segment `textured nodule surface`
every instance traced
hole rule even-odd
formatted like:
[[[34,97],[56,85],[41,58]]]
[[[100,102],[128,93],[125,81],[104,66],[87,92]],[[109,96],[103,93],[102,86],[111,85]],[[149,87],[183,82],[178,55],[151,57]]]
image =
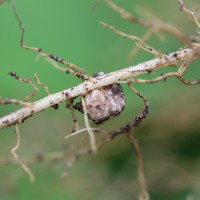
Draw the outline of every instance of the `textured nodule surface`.
[[[85,103],[87,111],[88,117],[93,121],[98,124],[100,124],[107,119],[108,119],[112,116],[115,116],[119,114],[123,111],[126,102],[122,89],[119,84],[114,84],[100,89],[94,90],[85,95]]]

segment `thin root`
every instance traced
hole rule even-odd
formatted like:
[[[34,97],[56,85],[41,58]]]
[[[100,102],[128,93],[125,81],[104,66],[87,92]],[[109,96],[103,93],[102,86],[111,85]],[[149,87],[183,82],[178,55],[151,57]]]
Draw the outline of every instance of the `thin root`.
[[[71,99],[67,102],[66,107],[66,108],[70,109],[73,123],[72,132],[72,133],[78,131],[79,129],[79,125],[76,117],[75,112],[73,105],[73,99]]]
[[[81,128],[83,129],[80,129],[66,136],[65,139],[69,139],[68,138],[79,134],[86,131],[88,132],[89,131],[93,131],[98,132],[101,130],[98,128],[88,128],[90,129],[86,128]]]
[[[5,105],[13,104],[16,105],[20,105],[25,107],[29,107],[33,104],[28,102],[27,102],[15,99],[9,99],[11,98],[2,99],[0,96],[0,104]]]
[[[36,95],[37,91],[38,93],[38,87],[37,89],[36,85],[32,82],[33,81],[27,78],[22,78],[18,76],[15,72],[9,72],[8,74],[14,78],[14,79],[18,80],[23,83],[26,83],[32,86],[33,90],[31,93],[32,94],[30,94],[25,97],[25,101],[29,101],[29,99]]]
[[[37,83],[38,84],[45,89],[46,94],[49,95],[50,95],[50,93],[48,87],[48,86],[41,82],[40,81],[38,76],[35,72],[35,79]]]
[[[21,30],[21,33],[20,46],[25,49],[37,52],[39,56],[46,58],[48,57],[49,58],[55,61],[70,67],[73,72],[72,74],[76,74],[77,77],[82,79],[83,80],[89,80],[90,78],[89,76],[84,69],[72,63],[66,61],[61,58],[54,55],[50,53],[44,53],[41,48],[33,47],[28,46],[24,44],[24,36],[25,30],[21,20],[16,10],[16,7],[12,0],[8,0],[8,1],[13,12],[15,16]],[[70,70],[69,71],[70,73]]]
[[[97,0],[97,2],[92,6],[92,10],[95,10],[99,5],[102,1],[103,0]]]
[[[182,76],[182,75],[186,69],[189,63],[188,62],[184,62],[179,68],[177,72],[171,72],[164,74],[163,74],[160,76],[154,79],[149,80],[141,79],[137,78],[127,79],[127,81],[119,81],[119,83],[126,83],[128,82],[137,83],[135,82],[140,83],[144,83],[146,84],[151,83],[155,83],[163,81],[166,81],[169,77],[173,77],[173,76],[178,78],[181,82],[187,85],[191,85],[189,86],[200,84],[200,80],[192,81],[185,80]]]
[[[142,101],[143,99],[145,105],[144,108],[135,119],[132,125],[133,126],[138,127],[142,121],[142,120],[146,118],[148,114],[148,109],[150,104],[146,97],[143,95],[138,91],[131,85],[131,82],[128,82],[128,85],[133,92],[141,98],[142,98]]]
[[[185,6],[184,2],[182,1],[184,0],[180,0],[178,1],[179,3],[179,7],[181,11],[183,11],[192,17],[195,23],[199,30],[200,32],[200,23],[195,15],[195,13],[186,7]]]
[[[155,33],[160,31],[169,33],[173,35],[178,39],[180,40],[186,45],[191,47],[191,43],[187,36],[184,33],[174,26],[161,20],[151,21],[153,20],[146,19],[139,17],[134,16],[133,14],[122,8],[116,4],[111,0],[106,0],[107,4],[115,11],[124,19],[141,25],[150,29]]]
[[[90,144],[92,153],[95,153],[93,154],[97,153],[97,148],[95,138],[95,136],[89,124],[89,120],[87,114],[87,109],[86,109],[84,97],[81,98],[83,108],[85,125],[86,128],[90,138]]]
[[[138,176],[140,192],[139,196],[139,200],[149,200],[150,198],[147,188],[146,183],[146,179],[144,173],[143,161],[142,154],[141,150],[136,138],[130,133],[128,133],[127,136],[133,146],[136,153],[137,158],[137,162]]]
[[[148,39],[149,36],[150,38],[151,32],[152,31],[148,32],[148,34],[144,37],[148,37],[142,39],[138,37],[133,35],[129,35],[123,32],[119,31],[114,27],[103,22],[100,22],[100,24],[107,28],[108,28],[116,34],[117,34],[125,38],[132,40],[137,46],[133,53],[135,54],[138,49],[137,48],[137,47],[142,49],[157,56],[158,56],[162,55],[156,50],[152,47],[148,45],[145,43],[146,39]]]
[[[19,156],[16,152],[19,148],[20,146],[20,134],[19,129],[17,123],[15,126],[15,131],[17,138],[17,142],[15,146],[11,149],[11,153],[15,159],[21,166],[23,170],[27,173],[31,182],[34,182],[35,178],[34,179],[34,175],[30,169]]]

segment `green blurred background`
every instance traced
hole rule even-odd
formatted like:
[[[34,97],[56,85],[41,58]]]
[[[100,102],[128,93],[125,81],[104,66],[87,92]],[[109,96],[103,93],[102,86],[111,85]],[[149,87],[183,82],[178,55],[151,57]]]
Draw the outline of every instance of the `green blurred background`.
[[[173,77],[165,82],[149,85],[134,84],[136,88],[148,98],[151,104],[149,116],[139,128],[133,130],[140,144],[143,153],[146,178],[148,187],[152,200],[163,200],[167,199],[174,200],[191,200],[200,198],[200,121],[199,105],[200,99],[199,86],[190,87],[182,84]],[[154,57],[140,50],[132,60],[128,62],[128,55],[135,45],[130,41],[120,37],[100,25],[98,21],[103,21],[127,33],[142,37],[147,29],[122,19],[103,1],[94,11],[90,10],[96,1],[94,0],[24,1],[15,0],[17,10],[25,27],[25,44],[41,48],[46,52],[50,52],[84,68],[90,75],[103,70],[106,73],[148,60]],[[5,200],[41,199],[72,200],[80,199],[87,200],[93,199],[98,200],[102,199],[106,200],[137,199],[138,191],[136,160],[135,154],[126,137],[121,136],[105,146],[97,155],[82,157],[71,169],[66,179],[60,179],[65,167],[65,161],[50,163],[46,161],[29,166],[35,174],[36,179],[35,183],[30,183],[28,178],[19,165],[4,162],[4,156],[10,157],[10,150],[15,144],[14,126],[0,131],[0,199]],[[43,60],[36,61],[36,53],[19,48],[20,32],[18,25],[8,4],[3,2],[0,7],[0,96],[23,99],[31,89],[29,85],[18,82],[10,77],[7,72],[13,71],[22,77],[34,78],[34,73],[38,73],[40,80],[48,85],[51,93],[71,87],[81,82],[77,78],[59,71]],[[61,104],[59,110],[55,111],[51,108],[34,116],[20,126],[21,137],[21,145],[18,153],[23,156],[32,158],[39,150],[45,155],[66,151],[67,145],[76,143],[81,137],[77,136],[66,141],[63,137],[71,131],[71,124],[70,111],[65,109],[65,105]],[[141,8],[146,8],[161,18],[176,25],[189,36],[196,34],[196,29],[190,18],[179,12],[177,2],[173,0],[166,1],[150,0],[129,0],[123,1],[114,1],[137,16],[142,15]],[[127,101],[127,106],[124,112],[115,119],[110,120],[102,127],[113,129],[117,128],[133,118],[141,109],[143,105],[140,99],[135,95],[124,85]],[[178,40],[168,34],[164,34],[166,41],[161,41],[154,36],[149,40],[149,44],[164,53],[174,51],[183,46]],[[199,79],[200,69],[200,61],[194,61],[184,76],[190,80]],[[16,106],[0,106],[0,116],[14,110]],[[191,6],[200,4],[198,0],[185,1],[185,4]],[[34,100],[41,98],[46,94],[41,88]],[[82,127],[84,121],[79,113],[78,118]],[[169,71],[163,69],[158,72],[164,72]],[[157,77],[155,73],[151,78]]]

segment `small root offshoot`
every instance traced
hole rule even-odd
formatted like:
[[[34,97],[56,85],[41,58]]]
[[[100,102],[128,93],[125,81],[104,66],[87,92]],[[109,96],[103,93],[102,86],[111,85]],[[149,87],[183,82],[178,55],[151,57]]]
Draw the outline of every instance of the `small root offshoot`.
[[[31,182],[34,182],[35,178],[34,179],[34,175],[30,169],[20,157],[17,153],[16,151],[19,149],[20,145],[20,133],[19,128],[17,123],[15,126],[16,139],[16,145],[11,149],[11,153],[15,159],[22,168],[28,175]]]
[[[145,43],[145,42],[151,35],[152,34],[151,31],[147,32],[147,34],[142,38],[140,38],[134,35],[130,35],[125,33],[118,30],[114,27],[110,25],[103,22],[100,22],[100,24],[114,32],[114,33],[119,35],[125,38],[129,39],[135,43],[137,47],[132,54],[135,54],[139,49],[143,49],[143,50],[153,54],[156,56],[161,56],[161,55],[157,50],[150,46]]]
[[[89,124],[89,120],[87,115],[87,111],[85,103],[84,97],[81,98],[83,108],[84,116],[85,126],[89,135],[90,140],[90,144],[92,153],[95,153],[93,154],[97,153],[97,148],[95,138],[94,132],[92,130]]]
[[[72,129],[72,133],[73,133],[79,130],[79,126],[78,121],[76,117],[75,111],[73,105],[73,99],[69,99],[71,100],[67,101],[66,106],[66,108],[70,109],[71,113],[72,121],[73,124]]]
[[[143,162],[142,153],[139,145],[136,138],[129,132],[128,134],[127,132],[127,137],[130,141],[133,146],[136,153],[137,161],[137,166],[138,178],[140,191],[139,196],[139,200],[149,200],[150,198],[147,188],[146,184],[146,180],[144,172]]]
[[[0,97],[0,104],[3,105],[10,105],[8,104],[20,105],[24,107],[29,107],[33,104],[28,102],[27,102],[16,99],[12,99],[8,98],[2,99],[2,97]]]
[[[36,72],[35,75],[35,79],[38,85],[39,85],[44,88],[47,95],[51,95],[50,94],[48,86],[41,82],[40,81],[38,76]]]
[[[18,76],[15,72],[9,72],[8,74],[15,79],[18,80],[23,83],[26,83],[32,86],[33,90],[30,94],[25,97],[25,101],[29,101],[30,99],[31,98],[37,94],[38,90],[38,89],[34,83],[33,83],[31,79],[26,78],[22,78]]]
[[[179,1],[179,6],[180,10],[191,16],[196,25],[199,30],[200,31],[200,23],[196,16],[194,12],[186,7],[183,0],[179,0],[178,3]],[[200,33],[199,31],[199,35]]]
[[[79,134],[84,132],[93,131],[98,132],[102,131],[98,128],[84,128],[80,129],[66,136],[65,139],[69,139],[68,138]]]

